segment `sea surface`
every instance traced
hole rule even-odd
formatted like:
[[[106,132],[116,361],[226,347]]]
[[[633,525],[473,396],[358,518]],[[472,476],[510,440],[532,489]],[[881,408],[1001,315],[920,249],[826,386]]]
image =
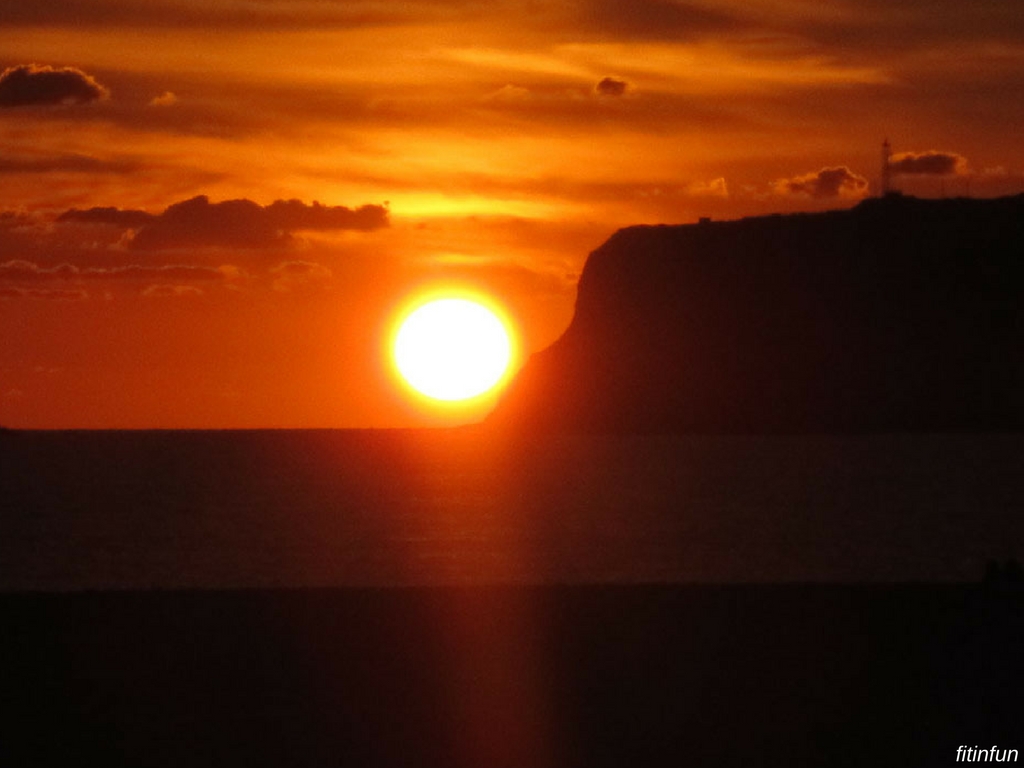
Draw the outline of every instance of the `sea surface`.
[[[1012,579],[981,581],[987,562],[1021,554],[1024,437],[963,435],[823,437],[512,437],[477,429],[433,431],[0,432],[0,690],[10,704],[0,722],[0,766],[101,765],[111,768],[295,767],[554,768],[948,765],[964,746],[1024,750],[1024,592]]]
[[[987,562],[1024,555],[1024,435],[724,436],[508,436],[474,429],[430,430],[3,432],[0,442],[0,592],[123,589],[203,589],[470,585],[955,582],[980,580]]]

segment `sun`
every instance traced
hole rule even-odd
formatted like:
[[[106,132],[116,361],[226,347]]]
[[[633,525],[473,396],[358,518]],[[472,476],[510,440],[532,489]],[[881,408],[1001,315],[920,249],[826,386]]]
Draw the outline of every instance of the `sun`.
[[[508,328],[496,313],[478,301],[455,297],[434,299],[419,305],[403,318],[393,342],[392,354],[399,373],[413,389],[431,399],[449,402],[468,400],[487,393],[500,383],[508,370],[512,357],[512,344]]]

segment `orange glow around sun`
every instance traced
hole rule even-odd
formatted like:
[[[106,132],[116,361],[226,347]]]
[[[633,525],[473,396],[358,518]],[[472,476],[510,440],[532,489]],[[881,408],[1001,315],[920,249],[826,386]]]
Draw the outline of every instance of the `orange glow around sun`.
[[[506,379],[513,357],[513,344],[508,322],[500,316],[500,310],[492,309],[480,301],[460,296],[445,296],[424,301],[402,316],[392,343],[392,357],[399,374],[412,389],[431,400],[452,403],[469,401],[492,392]]]

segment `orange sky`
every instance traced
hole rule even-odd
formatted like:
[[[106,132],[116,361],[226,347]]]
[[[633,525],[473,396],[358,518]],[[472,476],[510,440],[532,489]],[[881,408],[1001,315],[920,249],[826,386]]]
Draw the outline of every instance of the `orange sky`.
[[[383,427],[457,423],[482,417],[488,403],[471,410],[426,408],[395,383],[382,346],[397,311],[419,290],[450,284],[487,292],[508,309],[525,355],[554,341],[571,318],[576,279],[587,254],[620,226],[848,206],[878,189],[880,140],[892,140],[897,186],[910,194],[991,196],[1024,191],[1024,8],[1018,0],[854,0],[826,3],[792,0],[526,2],[303,0],[38,0],[0,8],[0,424],[18,427]]]

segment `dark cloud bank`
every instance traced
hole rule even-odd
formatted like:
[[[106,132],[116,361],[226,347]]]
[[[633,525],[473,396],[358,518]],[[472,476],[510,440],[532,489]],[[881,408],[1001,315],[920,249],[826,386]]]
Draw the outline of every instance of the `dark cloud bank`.
[[[243,248],[267,248],[285,243],[294,231],[360,230],[369,231],[388,226],[388,209],[381,205],[366,205],[353,209],[343,206],[326,206],[314,201],[310,206],[298,200],[279,200],[265,207],[246,198],[213,203],[204,195],[170,205],[162,214],[157,215],[138,210],[124,210],[111,207],[98,207],[85,210],[71,209],[60,216],[57,221],[108,225],[136,231],[130,242],[132,248],[148,250],[209,246]]]
[[[9,108],[13,107],[49,105],[83,104],[107,98],[110,92],[92,77],[78,69],[69,67],[60,68],[44,65],[29,64],[10,67],[0,73],[0,107]]]
[[[903,175],[953,175],[966,172],[968,164],[966,158],[955,153],[930,150],[925,152],[908,152],[895,155],[890,159],[889,166],[892,173]]]
[[[833,198],[843,196],[853,197],[866,195],[869,185],[867,179],[853,172],[846,166],[823,168],[820,171],[788,179],[782,179],[775,182],[776,191],[786,194],[804,194],[814,198]]]

